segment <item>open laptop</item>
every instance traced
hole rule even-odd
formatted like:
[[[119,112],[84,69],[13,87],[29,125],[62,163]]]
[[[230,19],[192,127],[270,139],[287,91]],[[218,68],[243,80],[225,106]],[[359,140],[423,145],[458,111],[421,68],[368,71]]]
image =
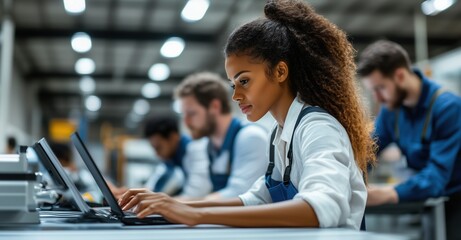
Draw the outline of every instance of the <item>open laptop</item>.
[[[85,201],[72,180],[63,167],[44,137],[32,146],[32,148],[49,174],[58,186],[57,187],[61,190],[67,190],[70,195],[68,198],[75,203],[75,205],[82,214],[78,217],[81,219],[92,220],[98,220],[98,222],[121,222],[117,218],[107,213],[107,211],[102,208],[91,208]],[[65,214],[61,214],[62,211],[41,211],[41,215],[56,217],[61,216],[66,216]]]
[[[136,216],[137,215],[132,212],[127,211],[123,212],[116,199],[109,188],[106,182],[81,138],[77,132],[76,132],[71,135],[71,140],[77,150],[88,169],[93,176],[105,199],[109,205],[112,212],[125,224],[129,225],[150,224],[172,224],[159,215],[150,215],[146,217],[141,219]]]

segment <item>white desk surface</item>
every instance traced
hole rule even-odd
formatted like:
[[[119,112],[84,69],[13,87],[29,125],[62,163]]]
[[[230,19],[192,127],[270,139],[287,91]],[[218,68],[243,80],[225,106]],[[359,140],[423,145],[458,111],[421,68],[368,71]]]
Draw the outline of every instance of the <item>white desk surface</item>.
[[[367,240],[371,239],[376,240],[403,240],[408,238],[392,235],[367,232],[362,232],[346,229],[321,229],[299,228],[232,228],[216,225],[200,225],[196,227],[188,227],[184,225],[142,226],[123,226],[120,224],[95,223],[77,224],[68,224],[48,222],[42,221],[42,224],[28,227],[0,227],[0,240],[19,240],[122,240],[129,240],[146,239],[165,240],[196,239],[205,240],[209,239],[230,240],[250,239],[273,240],[299,240],[304,239],[314,240],[318,239],[327,240],[333,239],[348,240]]]

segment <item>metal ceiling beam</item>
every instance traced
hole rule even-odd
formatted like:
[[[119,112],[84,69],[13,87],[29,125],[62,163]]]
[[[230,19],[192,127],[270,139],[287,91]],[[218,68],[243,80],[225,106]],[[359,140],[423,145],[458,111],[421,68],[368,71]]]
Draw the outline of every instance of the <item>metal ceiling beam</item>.
[[[28,80],[40,80],[46,78],[58,78],[62,80],[71,80],[80,79],[82,76],[74,72],[63,72],[55,71],[51,72],[41,71],[33,71],[26,74],[25,77]],[[147,74],[131,73],[126,73],[123,78],[132,81],[132,80],[137,81],[145,81],[149,80]],[[91,77],[98,80],[112,80],[114,76],[110,71],[105,73],[97,73],[91,74]],[[175,81],[179,82],[187,76],[179,75],[171,75],[167,81]]]
[[[356,35],[350,35],[349,40],[354,44],[369,44],[379,39],[385,39],[393,41],[402,44],[413,45],[415,42],[415,36],[396,36],[388,35],[378,36]],[[461,42],[461,36],[452,36],[448,37],[448,36],[439,37],[439,36],[435,37],[429,36],[428,41],[429,46],[434,45],[439,45],[444,46],[458,44]]]
[[[178,32],[164,31],[140,31],[118,30],[87,29],[83,28],[75,29],[51,29],[53,28],[41,29],[20,27],[17,28],[15,38],[19,41],[34,38],[45,38],[49,39],[56,38],[69,38],[76,32],[80,32],[82,31],[88,33],[92,39],[115,40],[151,41],[163,41],[168,38],[174,36],[180,37],[189,42],[210,43],[214,43],[217,37],[215,34],[197,33],[187,33],[179,31]]]
[[[80,93],[73,91],[59,91],[59,92],[44,90],[40,90],[38,94],[40,101],[53,102],[56,98],[67,99],[81,99],[83,95]],[[100,99],[114,103],[121,103],[138,99],[142,97],[140,93],[136,94],[130,93],[98,93],[97,95]],[[169,94],[163,94],[158,97],[153,99],[145,99],[150,102],[167,101],[172,101],[172,96]]]

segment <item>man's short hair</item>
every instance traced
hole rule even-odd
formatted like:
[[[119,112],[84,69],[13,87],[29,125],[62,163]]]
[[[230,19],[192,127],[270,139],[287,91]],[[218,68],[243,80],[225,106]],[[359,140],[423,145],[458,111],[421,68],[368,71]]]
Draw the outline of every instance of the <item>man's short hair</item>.
[[[229,93],[229,87],[225,84],[225,80],[218,75],[213,73],[207,72],[202,72],[188,75],[175,90],[175,99],[179,98],[191,96],[195,97],[202,107],[208,108],[210,104],[214,99],[218,99],[221,103],[222,108],[221,113],[225,114],[231,112]]]
[[[386,40],[380,40],[365,48],[361,54],[360,53],[359,62],[357,68],[357,72],[359,76],[366,76],[372,73],[373,71],[378,70],[383,74],[381,75],[388,77],[392,76],[397,68],[403,67],[409,70],[411,69],[411,63],[407,53],[402,46],[394,42]]]
[[[12,149],[16,148],[17,142],[15,138],[16,137],[9,136],[7,139],[7,143],[9,148]]]
[[[155,116],[157,117],[152,117],[147,120],[145,124],[144,132],[144,136],[147,138],[153,137],[151,136],[155,135],[159,135],[165,138],[167,138],[173,133],[179,133],[178,125],[178,121],[175,117],[169,116]]]

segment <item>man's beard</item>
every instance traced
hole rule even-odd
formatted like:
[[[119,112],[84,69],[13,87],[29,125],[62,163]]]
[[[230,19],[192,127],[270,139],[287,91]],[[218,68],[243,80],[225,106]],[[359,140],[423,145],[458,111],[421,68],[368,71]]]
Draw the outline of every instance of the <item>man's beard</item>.
[[[206,122],[205,123],[201,129],[195,128],[197,129],[190,129],[191,134],[193,139],[198,139],[203,137],[207,137],[211,135],[215,132],[216,128],[216,119],[211,114],[207,114]]]
[[[407,97],[407,92],[401,88],[397,86],[396,85],[395,99],[393,102],[389,102],[388,104],[388,108],[392,110],[394,110],[400,108],[403,104],[404,99]]]

